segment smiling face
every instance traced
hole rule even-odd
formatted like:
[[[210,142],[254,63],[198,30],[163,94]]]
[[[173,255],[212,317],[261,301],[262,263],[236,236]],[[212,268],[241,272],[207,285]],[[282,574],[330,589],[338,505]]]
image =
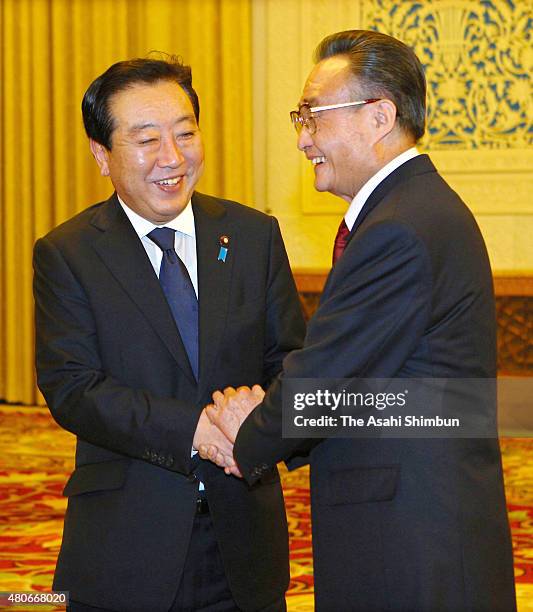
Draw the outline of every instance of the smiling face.
[[[109,176],[120,198],[133,210],[146,219],[156,224],[163,224],[177,217],[186,206],[203,171],[204,161],[204,150],[201,136],[190,100],[184,91],[177,83],[165,80],[150,84],[138,83],[114,94],[109,105],[114,127],[111,139],[111,151],[91,139],[91,149],[99,165],[103,176]]]
[[[317,128],[313,135],[303,126],[298,139],[298,147],[313,164],[315,175],[315,188],[319,191],[327,191],[350,202],[364,184],[379,168],[374,147],[376,142],[375,117],[375,104],[369,104],[360,106],[336,109],[319,112],[314,115]],[[307,103],[312,107],[354,101],[370,97],[366,91],[361,91],[362,97],[357,97],[353,90],[354,80],[349,71],[349,61],[341,56],[334,56],[318,63],[310,74],[304,88],[300,104]]]

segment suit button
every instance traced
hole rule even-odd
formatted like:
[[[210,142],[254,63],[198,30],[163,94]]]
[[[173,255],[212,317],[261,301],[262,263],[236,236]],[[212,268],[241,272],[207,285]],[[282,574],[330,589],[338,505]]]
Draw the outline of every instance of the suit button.
[[[174,463],[174,459],[172,456],[168,456],[166,460],[165,465],[167,467],[172,467],[172,466]]]
[[[253,477],[257,477],[262,475],[262,473],[259,467],[255,467],[251,470],[251,474]]]
[[[264,472],[269,470],[269,466],[267,464],[263,463],[260,466],[261,471]]]
[[[197,479],[196,475],[192,474],[189,474],[188,477],[187,477],[190,482],[194,482],[198,480]]]

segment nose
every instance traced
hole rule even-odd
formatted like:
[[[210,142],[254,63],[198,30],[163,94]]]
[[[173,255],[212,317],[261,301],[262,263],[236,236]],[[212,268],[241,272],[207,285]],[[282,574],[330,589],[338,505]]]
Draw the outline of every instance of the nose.
[[[158,157],[158,165],[161,167],[167,167],[176,168],[183,162],[185,158],[177,142],[171,137],[162,139]]]
[[[298,149],[303,152],[307,148],[313,145],[313,139],[306,126],[303,126],[298,135],[297,144]]]

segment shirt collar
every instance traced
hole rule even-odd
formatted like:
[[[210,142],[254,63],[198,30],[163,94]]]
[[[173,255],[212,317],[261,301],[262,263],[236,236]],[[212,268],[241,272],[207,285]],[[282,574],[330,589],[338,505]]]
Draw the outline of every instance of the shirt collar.
[[[117,194],[117,197],[124,211],[136,232],[141,239],[148,234],[154,229],[158,227],[168,227],[195,238],[195,229],[194,216],[191,201],[189,201],[181,213],[176,217],[162,226],[155,224],[141,216],[130,208]]]
[[[380,183],[391,173],[404,163],[420,154],[414,146],[399,155],[390,161],[367,181],[355,196],[351,203],[349,208],[344,217],[346,224],[351,232],[357,218],[368,198]]]

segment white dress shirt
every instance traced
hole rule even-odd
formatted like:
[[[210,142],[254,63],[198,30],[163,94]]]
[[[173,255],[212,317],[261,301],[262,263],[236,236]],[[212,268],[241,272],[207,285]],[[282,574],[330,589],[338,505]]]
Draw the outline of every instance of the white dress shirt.
[[[190,200],[187,205],[177,217],[162,226],[152,223],[135,212],[124,203],[118,195],[117,196],[123,209],[140,239],[158,278],[162,259],[162,251],[147,235],[154,229],[160,227],[168,227],[175,230],[175,250],[186,267],[198,298],[196,239],[194,216]]]
[[[347,227],[351,231],[364,205],[371,194],[382,181],[390,174],[404,163],[420,154],[414,146],[399,155],[389,162],[367,181],[355,196],[351,203],[349,208],[344,217]]]

